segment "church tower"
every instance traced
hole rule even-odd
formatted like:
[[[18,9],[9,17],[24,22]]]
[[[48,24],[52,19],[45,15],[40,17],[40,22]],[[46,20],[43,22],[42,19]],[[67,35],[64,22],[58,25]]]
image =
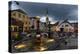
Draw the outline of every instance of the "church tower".
[[[48,9],[46,9],[46,32],[48,32],[49,28],[48,29],[49,23],[48,13]]]
[[[49,23],[48,12],[48,8],[46,11],[46,25],[50,24]]]

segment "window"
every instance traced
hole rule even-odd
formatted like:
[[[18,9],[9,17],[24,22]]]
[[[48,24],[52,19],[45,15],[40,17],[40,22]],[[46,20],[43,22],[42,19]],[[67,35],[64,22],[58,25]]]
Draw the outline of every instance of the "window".
[[[13,16],[16,16],[15,12],[14,14],[13,12]]]
[[[27,30],[27,27],[24,28]]]
[[[68,27],[68,25],[65,25],[65,27]]]
[[[27,25],[27,22],[26,23]]]
[[[19,32],[22,32],[23,31],[23,27],[19,27]]]
[[[61,26],[64,27],[64,25]]]
[[[24,31],[26,32],[27,31],[27,27],[24,27]]]
[[[30,25],[30,22],[29,23]]]
[[[14,31],[13,27],[10,27],[10,31]]]
[[[14,27],[14,31],[17,32],[17,27]]]
[[[25,15],[23,15],[23,18],[25,18]]]
[[[18,16],[21,17],[21,14],[19,12]]]

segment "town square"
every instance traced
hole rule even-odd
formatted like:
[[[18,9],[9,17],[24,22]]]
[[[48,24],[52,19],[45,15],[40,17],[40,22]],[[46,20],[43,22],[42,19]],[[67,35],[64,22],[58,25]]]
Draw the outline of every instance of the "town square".
[[[9,46],[11,50],[9,51],[12,52],[34,52],[39,51],[37,52],[43,51],[47,51],[60,50],[73,49],[77,49],[78,47],[78,16],[77,18],[78,7],[76,5],[72,5],[58,4],[41,3],[27,2],[26,2],[10,1],[9,4],[9,11],[8,9],[9,15],[9,40],[10,38],[9,44],[10,42]]]

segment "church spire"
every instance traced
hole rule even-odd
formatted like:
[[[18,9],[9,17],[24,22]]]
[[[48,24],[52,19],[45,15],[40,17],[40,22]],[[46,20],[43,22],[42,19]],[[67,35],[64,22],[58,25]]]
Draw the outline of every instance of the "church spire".
[[[49,21],[48,14],[48,7],[46,10],[46,23],[47,25]]]

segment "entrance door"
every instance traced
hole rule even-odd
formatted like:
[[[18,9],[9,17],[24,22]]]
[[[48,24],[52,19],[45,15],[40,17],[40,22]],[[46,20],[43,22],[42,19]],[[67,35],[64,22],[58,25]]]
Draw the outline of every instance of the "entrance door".
[[[64,30],[64,28],[60,28],[60,31],[63,32]]]

